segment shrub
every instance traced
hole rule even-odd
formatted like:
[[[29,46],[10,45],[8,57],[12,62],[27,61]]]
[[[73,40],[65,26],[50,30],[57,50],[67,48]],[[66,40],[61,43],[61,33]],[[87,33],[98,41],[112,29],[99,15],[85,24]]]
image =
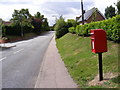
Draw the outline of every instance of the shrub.
[[[120,33],[119,35],[120,31],[120,15],[118,15],[114,17],[103,21],[94,22],[88,23],[90,24],[81,25],[77,25],[76,28],[75,33],[78,35],[86,36],[89,35],[91,29],[104,29],[106,31],[107,35],[107,39],[111,40],[115,42],[120,42]],[[71,28],[70,28],[69,32],[73,33],[72,29],[73,31],[73,27]]]
[[[70,31],[68,32],[72,32],[70,33],[75,34],[75,27],[71,27],[67,29]]]
[[[77,25],[76,28],[76,33],[77,35],[81,35],[81,34],[80,30],[82,26],[81,25]]]

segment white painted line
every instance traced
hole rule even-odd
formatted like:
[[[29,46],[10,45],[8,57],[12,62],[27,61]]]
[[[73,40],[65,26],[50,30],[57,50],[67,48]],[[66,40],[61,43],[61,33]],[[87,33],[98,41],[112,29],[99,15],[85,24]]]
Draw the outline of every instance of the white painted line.
[[[25,49],[21,49],[15,52],[12,53],[15,54]]]
[[[7,58],[8,57],[4,57],[0,59],[0,62]]]

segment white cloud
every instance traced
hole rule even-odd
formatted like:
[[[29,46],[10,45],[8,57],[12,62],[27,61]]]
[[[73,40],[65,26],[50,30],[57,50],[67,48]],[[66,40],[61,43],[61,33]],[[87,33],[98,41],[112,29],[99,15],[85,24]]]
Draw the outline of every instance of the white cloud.
[[[8,20],[13,17],[12,16],[12,15],[14,11],[14,9],[16,9],[20,10],[22,8],[28,8],[31,14],[33,15],[38,11],[40,12],[48,18],[48,20],[50,23],[51,24],[55,23],[55,17],[52,17],[53,15],[57,17],[61,16],[59,15],[64,15],[62,16],[66,18],[64,19],[75,19],[75,17],[80,15],[81,13],[80,7],[81,8],[80,4],[81,0],[0,0],[0,12],[3,12],[0,14],[0,18],[2,18],[4,20]],[[105,8],[108,6],[113,5],[115,5],[113,4],[117,2],[117,0],[83,0],[84,4],[84,9],[87,10],[91,9],[93,7],[97,7],[104,15]],[[73,3],[70,3],[71,2]]]

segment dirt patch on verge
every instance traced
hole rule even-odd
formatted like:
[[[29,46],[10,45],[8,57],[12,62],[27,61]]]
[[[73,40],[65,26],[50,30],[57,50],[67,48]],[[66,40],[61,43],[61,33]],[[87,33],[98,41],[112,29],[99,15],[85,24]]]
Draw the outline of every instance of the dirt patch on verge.
[[[110,80],[115,77],[119,75],[115,74],[114,74],[110,72],[108,73],[103,74],[103,80],[101,81],[99,81],[99,75],[95,76],[95,78],[87,84],[90,86],[92,86],[101,85],[108,81],[109,80]]]

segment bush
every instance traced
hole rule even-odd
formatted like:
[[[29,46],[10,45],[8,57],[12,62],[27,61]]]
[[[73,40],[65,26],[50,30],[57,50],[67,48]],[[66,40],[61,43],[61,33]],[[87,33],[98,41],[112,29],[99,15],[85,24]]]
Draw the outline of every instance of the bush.
[[[81,32],[80,31],[82,27],[82,25],[77,25],[76,28],[76,33],[77,35],[81,35]]]
[[[8,26],[4,26],[3,32],[4,30],[4,35],[10,35],[17,36],[21,36],[21,30],[23,30],[23,34],[30,33],[32,32],[32,28],[31,27],[26,25],[27,26],[22,26],[22,27],[19,25],[12,25]]]
[[[68,30],[67,25],[63,17],[61,16],[56,22],[56,24],[54,28],[54,29],[56,32],[56,38],[60,38],[61,37],[67,33],[68,33]]]
[[[88,36],[90,32],[91,29],[104,29],[106,31],[107,35],[107,39],[111,40],[115,42],[120,42],[120,33],[119,35],[120,31],[120,15],[118,15],[114,17],[103,21],[93,22],[92,22],[88,24],[82,25],[78,25],[77,24],[76,29],[74,33],[78,34],[76,35]],[[69,32],[73,33],[72,29],[73,31],[73,27],[71,28],[70,28]]]

